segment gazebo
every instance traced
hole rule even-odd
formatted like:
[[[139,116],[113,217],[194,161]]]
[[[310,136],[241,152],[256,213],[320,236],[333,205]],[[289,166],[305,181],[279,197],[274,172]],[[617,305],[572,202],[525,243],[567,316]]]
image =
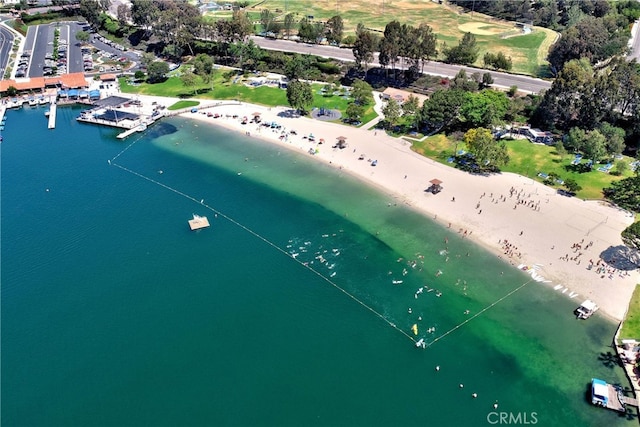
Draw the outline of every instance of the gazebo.
[[[436,178],[435,178],[431,180],[430,179],[431,186],[425,191],[435,194],[439,193],[442,189],[441,183],[442,185],[442,181]]]
[[[259,112],[255,112],[251,115],[253,116],[253,121],[256,123],[260,123],[261,119],[261,113]]]
[[[341,149],[345,148],[347,145],[346,140],[347,138],[343,136],[340,136],[336,138],[338,140],[337,147]]]

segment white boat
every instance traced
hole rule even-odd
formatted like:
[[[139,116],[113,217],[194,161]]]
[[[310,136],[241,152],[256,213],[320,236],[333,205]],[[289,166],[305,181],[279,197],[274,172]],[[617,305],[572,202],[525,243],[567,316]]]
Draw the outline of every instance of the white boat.
[[[574,312],[578,319],[587,319],[596,312],[600,308],[592,301],[587,298]]]
[[[426,343],[422,337],[421,339],[416,342],[415,345],[418,348],[426,348]]]

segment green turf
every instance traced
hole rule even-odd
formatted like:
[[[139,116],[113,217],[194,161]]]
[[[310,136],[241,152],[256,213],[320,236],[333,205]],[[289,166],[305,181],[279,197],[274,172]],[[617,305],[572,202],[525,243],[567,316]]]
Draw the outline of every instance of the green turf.
[[[200,103],[199,101],[183,100],[181,100],[168,107],[168,110],[177,110],[192,107],[198,106]]]
[[[574,157],[570,153],[561,158],[554,147],[532,143],[527,140],[512,140],[506,142],[510,158],[509,163],[500,169],[505,172],[510,172],[529,177],[541,183],[545,180],[537,175],[541,172],[548,174],[555,173],[563,180],[573,179],[583,188],[575,194],[582,199],[603,199],[602,189],[611,185],[612,182],[631,176],[633,172],[629,171],[620,176],[604,173],[597,170],[598,164],[589,172],[580,172],[570,164]],[[457,150],[466,148],[462,142],[456,146],[454,142],[443,135],[436,135],[421,141],[412,141],[412,150],[452,167],[447,161]],[[554,188],[565,188],[555,182]],[[624,160],[630,163],[629,157]]]
[[[351,0],[349,2],[335,1],[299,0],[265,0],[251,5],[246,9],[255,23],[259,23],[259,14],[262,9],[269,9],[282,20],[285,12],[294,14],[296,23],[308,15],[312,15],[315,21],[325,21],[336,15],[340,15],[344,23],[344,35],[354,35],[357,23],[364,23],[367,27],[380,33],[390,21],[395,20],[415,26],[425,23],[432,27],[438,38],[438,49],[442,51],[441,46],[444,41],[449,46],[455,46],[467,30],[474,32],[480,48],[480,53],[474,65],[482,66],[482,59],[485,52],[502,52],[506,55],[512,57],[514,72],[538,75],[546,69],[548,48],[556,37],[556,32],[534,26],[532,34],[525,35],[511,22],[503,21],[476,13],[459,13],[455,7],[424,0]],[[206,14],[213,19],[227,19],[230,15],[229,10]],[[480,34],[487,31],[493,34]],[[443,59],[442,53],[438,59]]]
[[[126,78],[120,78],[121,91],[125,93],[131,93],[180,98],[191,98],[225,100],[232,99],[272,107],[289,105],[287,99],[285,90],[276,87],[262,86],[255,88],[246,86],[240,82],[234,84],[223,72],[218,72],[215,77],[213,83],[205,84],[199,79],[197,85],[192,88],[186,88],[179,77],[169,77],[165,82],[153,84],[143,83],[135,86],[130,84]],[[321,91],[325,84],[312,84],[314,99],[311,108],[323,108],[338,109],[344,117],[348,105],[353,99],[331,94],[322,96]],[[365,111],[361,122],[366,123],[378,116],[370,104]]]
[[[637,285],[635,289],[630,302],[627,314],[620,332],[619,339],[640,339],[640,291]]]

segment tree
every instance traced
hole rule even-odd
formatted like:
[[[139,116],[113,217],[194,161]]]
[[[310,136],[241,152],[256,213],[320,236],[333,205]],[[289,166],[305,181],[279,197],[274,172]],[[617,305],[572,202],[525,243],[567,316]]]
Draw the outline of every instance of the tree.
[[[229,29],[229,33],[227,35],[227,41],[238,41],[245,40],[248,35],[253,31],[253,25],[247,13],[242,10],[234,10],[232,16],[230,23]]]
[[[202,77],[211,74],[213,67],[213,59],[208,55],[203,53],[198,55],[194,58],[193,63],[194,69],[194,73]]]
[[[352,85],[352,94],[355,103],[364,106],[369,105],[373,100],[373,90],[371,86],[366,82],[357,78]]]
[[[290,13],[284,16],[284,29],[286,34],[287,40],[290,36],[291,31],[295,24],[295,17],[293,13]]]
[[[479,168],[484,169],[487,167],[497,167],[506,164],[509,160],[507,148],[505,143],[496,141],[493,137],[490,130],[485,128],[475,128],[466,132],[464,136],[464,141],[467,146],[469,151],[473,156]]]
[[[119,22],[121,26],[124,26],[129,25],[128,24],[131,19],[131,10],[129,6],[123,3],[117,5],[117,11],[116,15]]]
[[[399,22],[394,20],[388,23],[385,27],[384,35],[379,47],[380,51],[379,56],[379,61],[381,65],[386,66],[390,64],[395,73],[395,67],[401,51],[402,27]]]
[[[12,85],[10,85],[7,89],[7,95],[10,96],[14,96],[16,95],[18,91],[16,87]]]
[[[363,24],[359,23],[356,30],[356,39],[352,50],[358,68],[361,68],[364,63],[365,73],[368,68],[368,64],[373,61],[375,48],[375,39],[370,31],[366,30]]]
[[[460,114],[460,109],[464,100],[464,92],[458,89],[451,89],[449,90],[438,90],[431,95],[423,104],[419,114],[419,121],[421,125],[428,128],[431,133],[436,133],[453,125],[459,120]]]
[[[571,178],[566,178],[568,179],[564,180],[564,185],[568,192],[572,194],[574,194],[581,190],[582,188],[575,180]]]
[[[298,35],[302,41],[312,43],[317,43],[319,34],[318,32],[318,28],[305,17],[300,20],[299,24]]]
[[[580,128],[575,127],[571,128],[565,140],[565,146],[575,152],[579,152],[583,150],[585,145],[586,137],[586,132]]]
[[[154,54],[150,52],[144,52],[141,57],[141,63],[142,67],[148,69],[151,63],[152,64],[156,59],[156,58]]]
[[[415,42],[418,49],[418,57],[421,63],[421,73],[424,69],[424,64],[437,55],[437,36],[433,33],[432,28],[423,22],[418,28],[416,33],[417,39]]]
[[[603,192],[606,198],[607,198],[620,207],[635,212],[640,212],[640,173],[637,169],[634,176],[622,179],[622,180],[613,182],[610,187],[604,188]]]
[[[490,89],[486,89],[476,93],[470,92],[465,93],[464,101],[460,109],[460,114],[463,120],[471,127],[490,127],[501,122],[506,114],[509,104],[509,100],[504,93]]]
[[[275,20],[275,15],[268,9],[263,9],[260,14],[260,23],[261,21],[262,28],[265,33],[271,31],[272,29],[271,27]]]
[[[410,94],[407,99],[402,105],[402,109],[403,115],[415,115],[417,111],[420,109],[419,100],[415,95],[411,94]]]
[[[586,157],[594,160],[595,161],[602,158],[606,153],[605,142],[606,144],[605,138],[598,130],[594,130],[587,133],[584,143],[583,151]]]
[[[303,79],[306,78],[310,67],[311,60],[309,55],[302,55],[295,53],[287,62],[284,67],[284,72],[286,76],[289,80]]]
[[[599,132],[604,136],[605,140],[605,148],[607,153],[613,155],[621,154],[624,149],[625,145],[624,146],[625,133],[624,129],[617,127],[613,126],[605,121],[599,128]]]
[[[621,234],[622,239],[624,244],[630,248],[637,250],[640,250],[640,221],[636,221],[625,229]]]
[[[181,80],[184,86],[188,88],[194,88],[194,95],[198,94],[197,93],[196,85],[197,83],[197,77],[193,72],[189,70],[190,71],[183,72],[180,77]]]
[[[483,60],[485,67],[492,67],[498,70],[500,69],[505,70],[511,70],[512,66],[512,62],[511,57],[506,57],[503,52],[499,52],[498,54],[494,54],[490,52],[488,52],[484,55]]]
[[[167,75],[169,71],[169,67],[167,63],[163,61],[155,61],[148,65],[147,69],[148,77],[148,83],[155,83],[160,82],[165,80]]]
[[[309,83],[296,80],[292,80],[287,87],[287,100],[291,106],[302,113],[303,115],[306,114],[306,109],[312,105],[313,101],[313,94],[311,86]]]
[[[460,41],[458,45],[444,50],[445,58],[446,62],[469,65],[475,62],[478,56],[478,49],[475,36],[471,33],[467,32]]]
[[[151,31],[154,22],[156,22],[159,10],[156,2],[145,0],[131,0],[131,18],[134,24],[142,27],[145,31],[147,33]]]
[[[363,115],[365,110],[363,106],[356,103],[357,102],[352,102],[348,104],[345,112],[347,120],[352,123],[355,123],[360,121]]]
[[[88,22],[94,26],[94,27],[98,27],[100,23],[100,15],[108,10],[110,4],[110,0],[80,0],[79,8],[80,14],[86,18]]]
[[[383,108],[382,112],[389,127],[394,127],[397,123],[400,117],[401,113],[401,109],[399,104],[395,100],[389,99]]]
[[[80,42],[84,43],[88,42],[90,38],[90,34],[88,32],[84,31],[77,31],[75,35],[76,40],[80,41]]]
[[[491,74],[487,72],[482,74],[482,79],[480,85],[481,88],[487,88],[494,83],[494,81]]]
[[[326,37],[328,42],[333,44],[337,44],[339,45],[342,40],[344,27],[343,19],[337,15],[330,18],[327,22],[327,35]]]

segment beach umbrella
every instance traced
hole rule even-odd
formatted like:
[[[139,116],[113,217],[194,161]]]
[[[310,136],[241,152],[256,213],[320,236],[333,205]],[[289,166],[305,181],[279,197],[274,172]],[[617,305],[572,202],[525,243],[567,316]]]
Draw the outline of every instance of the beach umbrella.
[[[433,179],[429,182],[435,186],[438,186],[443,183],[441,180],[437,179]]]
[[[343,136],[340,136],[335,139],[342,140],[343,140],[343,141],[347,139],[347,138]]]
[[[262,114],[259,112],[255,112],[251,115],[255,116],[259,116]]]

